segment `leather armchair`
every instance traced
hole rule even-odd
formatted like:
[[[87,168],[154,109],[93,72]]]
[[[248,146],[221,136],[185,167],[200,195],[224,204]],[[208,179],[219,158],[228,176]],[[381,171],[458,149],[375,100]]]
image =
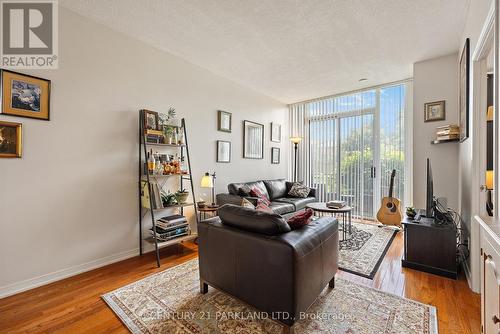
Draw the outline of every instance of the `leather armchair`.
[[[338,267],[338,221],[332,217],[323,217],[302,228],[291,231],[281,216],[228,205],[219,210],[220,217],[215,217],[198,223],[198,233],[200,280],[201,293],[206,293],[209,285],[225,292],[269,314],[271,318],[285,325],[284,333],[292,333],[294,324],[301,312],[305,312],[327,285],[334,288],[334,276]]]

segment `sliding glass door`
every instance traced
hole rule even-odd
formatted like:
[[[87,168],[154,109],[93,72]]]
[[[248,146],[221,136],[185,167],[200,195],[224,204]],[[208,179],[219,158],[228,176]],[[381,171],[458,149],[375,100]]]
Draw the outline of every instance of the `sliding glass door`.
[[[343,200],[353,207],[353,215],[361,219],[374,219],[382,197],[387,196],[391,171],[396,168],[396,174],[394,194],[404,202],[405,159],[404,150],[404,117],[406,85],[400,84],[351,94],[327,98],[312,102],[300,106],[306,124],[304,132],[305,137],[305,160],[301,162],[304,178],[309,185],[317,189],[319,201]]]
[[[374,199],[375,175],[373,147],[374,116],[371,112],[364,115],[333,117],[329,119],[311,120],[310,124],[311,142],[311,183],[318,191],[320,201],[327,201],[337,199],[343,200],[353,207],[355,216],[370,218],[374,217]]]

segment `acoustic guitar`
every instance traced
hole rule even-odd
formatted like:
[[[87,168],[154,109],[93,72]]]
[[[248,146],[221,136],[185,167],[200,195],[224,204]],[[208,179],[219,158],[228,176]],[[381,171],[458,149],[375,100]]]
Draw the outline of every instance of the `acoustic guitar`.
[[[394,179],[396,174],[396,170],[393,170],[391,174],[390,186],[389,191],[389,196],[382,199],[381,206],[377,214],[377,218],[382,224],[386,225],[390,225],[401,226],[402,216],[400,206],[400,199],[393,197]]]

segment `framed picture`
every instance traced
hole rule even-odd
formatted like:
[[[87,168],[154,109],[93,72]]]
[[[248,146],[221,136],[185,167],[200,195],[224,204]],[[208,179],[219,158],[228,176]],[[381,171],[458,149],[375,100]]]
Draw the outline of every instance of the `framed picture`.
[[[280,148],[272,147],[271,150],[271,163],[274,164],[280,164]]]
[[[244,145],[243,152],[243,157],[251,159],[263,159],[264,139],[264,126],[265,125],[245,120],[243,121],[244,131],[244,136],[243,141]]]
[[[20,158],[22,155],[22,124],[10,122],[0,121],[0,158]]]
[[[424,121],[426,122],[437,121],[445,120],[445,101],[438,101],[434,102],[424,103]]]
[[[51,81],[41,78],[27,75],[6,70],[0,70],[0,88],[2,104],[2,114],[7,115],[22,117],[34,118],[48,121],[50,118],[50,91]]]
[[[218,140],[217,143],[217,162],[222,163],[230,163],[231,157],[231,142]]]
[[[281,124],[275,123],[276,122],[271,122],[271,141],[274,142],[281,142]]]
[[[143,112],[144,122],[144,129],[147,130],[160,130],[159,125],[159,116],[157,112],[152,111],[148,110],[144,110]]]
[[[469,137],[469,84],[470,62],[469,56],[470,50],[470,43],[468,38],[467,38],[463,49],[460,57],[459,68],[459,114],[460,136],[461,143]]]
[[[218,110],[218,131],[228,132],[230,133],[231,132],[232,114],[229,112]]]

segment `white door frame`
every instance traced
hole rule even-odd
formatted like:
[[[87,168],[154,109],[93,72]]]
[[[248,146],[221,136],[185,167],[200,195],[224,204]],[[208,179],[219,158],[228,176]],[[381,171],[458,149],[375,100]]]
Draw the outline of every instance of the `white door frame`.
[[[486,58],[492,49],[494,52],[494,143],[494,168],[495,172],[494,191],[494,214],[497,219],[499,214],[498,205],[498,158],[496,153],[498,140],[498,119],[497,115],[498,97],[496,92],[498,85],[498,36],[497,32],[498,28],[495,24],[497,15],[496,8],[498,0],[494,0],[490,8],[471,58],[472,72],[471,88],[472,98],[469,105],[472,116],[471,136],[472,140],[471,155],[472,164],[471,169],[471,189],[462,189],[462,191],[470,191],[471,193],[470,241],[469,249],[470,265],[464,260],[465,272],[471,289],[476,292],[480,292],[480,241],[479,226],[473,217],[478,215],[483,217],[487,216],[486,207],[486,193],[480,189],[485,184],[486,172],[486,121],[487,99],[487,77]]]

